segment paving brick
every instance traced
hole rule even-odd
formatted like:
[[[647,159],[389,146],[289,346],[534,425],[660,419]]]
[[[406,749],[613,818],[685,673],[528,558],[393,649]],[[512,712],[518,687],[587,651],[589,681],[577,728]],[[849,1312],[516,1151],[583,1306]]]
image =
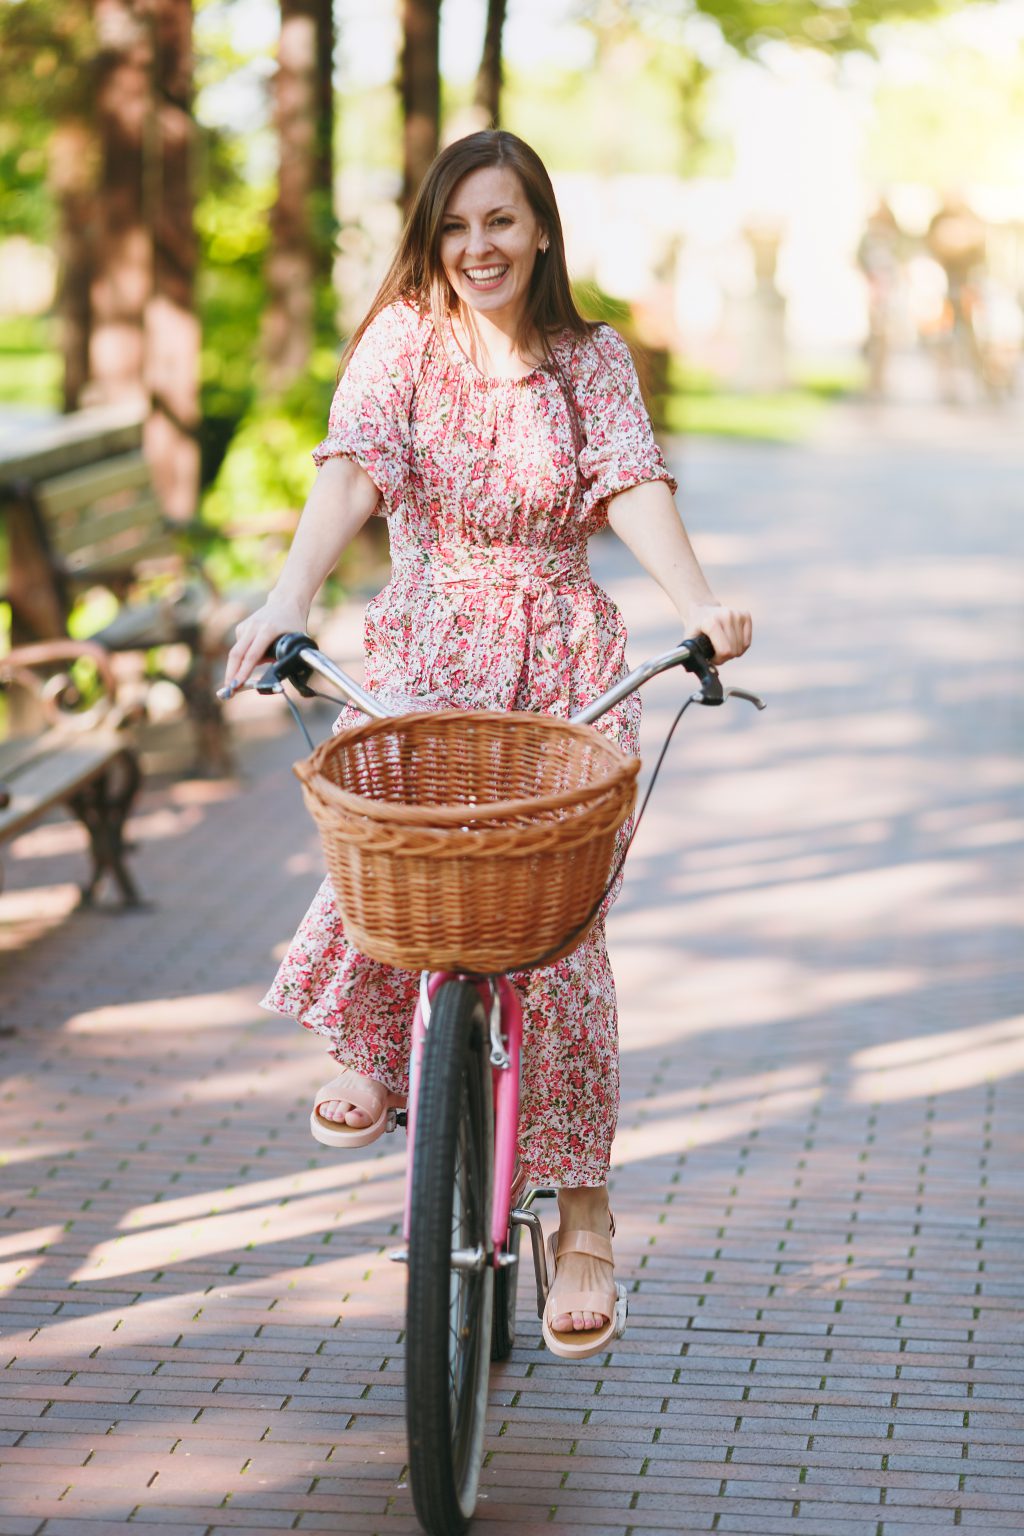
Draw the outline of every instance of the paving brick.
[[[494,1536],[617,1536],[715,1531],[784,1536],[916,1536],[953,1529],[1017,1532],[1024,1509],[1020,1169],[1024,1082],[1012,1063],[1021,1009],[1019,740],[995,701],[1020,692],[1021,659],[1005,641],[1012,603],[983,594],[980,571],[1020,557],[1020,454],[1003,425],[986,447],[842,442],[796,451],[689,443],[680,465],[693,532],[736,552],[728,573],[762,616],[757,647],[737,672],[772,696],[766,715],[692,713],[638,838],[609,930],[622,1005],[623,1097],[613,1179],[619,1271],[630,1290],[630,1329],[608,1354],[569,1368],[544,1351],[524,1276],[516,1350],[493,1375],[477,1525]],[[274,704],[241,703],[245,782],[150,784],[135,824],[140,882],[162,894],[159,910],[122,923],[87,911],[52,925],[46,891],[71,885],[80,861],[60,821],[35,829],[8,851],[0,930],[21,1033],[0,1042],[10,1154],[0,1217],[0,1488],[16,1496],[0,1536],[127,1536],[127,1525],[176,1536],[242,1536],[276,1530],[390,1536],[416,1531],[406,1473],[402,1342],[404,1274],[384,1259],[402,1220],[404,1150],[398,1138],[341,1159],[308,1141],[306,1103],[323,1069],[319,1042],[258,1010],[259,991],[315,883],[319,852],[289,771],[296,748]],[[624,606],[637,657],[670,639],[648,588],[610,541],[594,543],[595,568]],[[644,721],[646,756],[673,714],[678,688],[664,677],[651,687]],[[813,655],[794,660],[792,634],[814,633]],[[935,648],[966,625],[973,647]],[[929,506],[925,568],[919,511]],[[984,657],[999,655],[998,695]]]

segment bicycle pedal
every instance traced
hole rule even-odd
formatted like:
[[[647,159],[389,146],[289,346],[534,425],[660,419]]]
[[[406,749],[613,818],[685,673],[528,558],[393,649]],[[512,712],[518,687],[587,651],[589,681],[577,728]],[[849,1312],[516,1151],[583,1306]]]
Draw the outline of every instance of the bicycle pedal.
[[[408,1112],[405,1108],[394,1111],[395,1119],[395,1125],[403,1129],[407,1127],[408,1121]]]
[[[407,1112],[404,1110],[399,1110],[392,1108],[387,1111],[384,1130],[385,1134],[393,1133],[400,1126],[404,1128],[407,1123]]]

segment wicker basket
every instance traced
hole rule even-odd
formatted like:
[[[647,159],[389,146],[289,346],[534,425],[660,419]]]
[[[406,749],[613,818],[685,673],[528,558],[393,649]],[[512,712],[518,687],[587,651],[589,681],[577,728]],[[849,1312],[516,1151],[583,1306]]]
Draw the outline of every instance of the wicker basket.
[[[349,940],[367,956],[403,969],[452,969],[490,975],[569,953],[583,938],[610,874],[617,832],[633,808],[639,764],[592,729],[536,714],[446,710],[370,722],[339,733],[294,768],[320,833],[330,877]]]

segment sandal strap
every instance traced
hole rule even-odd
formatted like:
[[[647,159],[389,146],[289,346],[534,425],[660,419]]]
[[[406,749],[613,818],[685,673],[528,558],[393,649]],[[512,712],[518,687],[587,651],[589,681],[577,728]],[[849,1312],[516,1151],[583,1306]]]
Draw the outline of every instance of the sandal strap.
[[[321,1103],[330,1100],[342,1100],[350,1103],[376,1120],[380,1116],[387,1098],[387,1090],[383,1085],[367,1079],[350,1070],[343,1070],[317,1090],[313,1107],[318,1110]]]
[[[569,1253],[583,1253],[613,1265],[613,1252],[610,1240],[596,1233],[580,1229],[558,1232],[556,1260]]]

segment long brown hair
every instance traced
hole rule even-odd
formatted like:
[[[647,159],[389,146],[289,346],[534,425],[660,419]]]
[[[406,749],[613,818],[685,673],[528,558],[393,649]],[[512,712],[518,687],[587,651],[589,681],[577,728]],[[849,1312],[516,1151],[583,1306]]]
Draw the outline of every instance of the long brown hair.
[[[508,167],[517,175],[531,209],[548,238],[548,250],[535,261],[520,329],[515,339],[516,349],[524,358],[532,344],[541,346],[545,366],[555,374],[571,403],[571,392],[552,350],[552,338],[566,331],[584,339],[596,328],[580,314],[573,299],[565,257],[564,239],[554,191],[546,168],[537,153],[519,137],[504,130],[483,130],[459,139],[441,151],[428,170],[418,192],[392,262],[367,313],[347,345],[341,363],[342,372],[366,329],[381,311],[399,300],[415,305],[422,316],[430,311],[439,340],[451,315],[458,311],[458,301],[447,279],[440,258],[441,231],[446,209],[458,183],[471,172],[488,167]],[[575,409],[570,411],[575,424],[578,419]]]

